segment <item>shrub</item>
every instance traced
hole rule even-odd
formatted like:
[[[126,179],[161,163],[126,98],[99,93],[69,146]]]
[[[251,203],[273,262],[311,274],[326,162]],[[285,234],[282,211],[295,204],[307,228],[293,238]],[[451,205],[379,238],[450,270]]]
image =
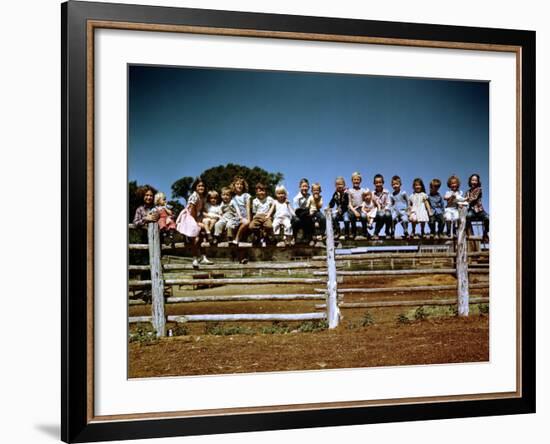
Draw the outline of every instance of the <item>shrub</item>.
[[[367,327],[375,324],[374,318],[373,317],[370,312],[366,311],[364,315],[362,321],[362,325],[363,327]]]

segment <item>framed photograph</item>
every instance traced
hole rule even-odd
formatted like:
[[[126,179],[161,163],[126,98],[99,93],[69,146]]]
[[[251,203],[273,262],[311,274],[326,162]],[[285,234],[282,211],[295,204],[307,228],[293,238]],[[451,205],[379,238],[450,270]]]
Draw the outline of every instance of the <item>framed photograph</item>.
[[[525,31],[69,1],[62,5],[62,438],[66,443],[526,413],[535,412],[535,66],[535,32]]]

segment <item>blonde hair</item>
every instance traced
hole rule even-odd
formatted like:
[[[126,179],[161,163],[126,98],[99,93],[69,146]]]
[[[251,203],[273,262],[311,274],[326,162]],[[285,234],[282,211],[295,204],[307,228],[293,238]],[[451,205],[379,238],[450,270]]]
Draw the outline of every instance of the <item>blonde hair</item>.
[[[208,201],[213,198],[217,199],[216,200],[216,203],[219,203],[219,194],[216,190],[212,190],[207,193],[207,199]]]
[[[288,193],[284,185],[277,185],[275,189],[275,192],[276,194],[283,193],[286,195],[288,195]]]
[[[342,182],[344,185],[345,187],[345,181],[344,177],[340,176],[338,176],[337,178],[336,176],[335,183]]]
[[[316,182],[311,185],[311,190],[313,191],[314,188],[318,188],[320,193],[321,192],[322,192],[321,186],[320,183]]]
[[[360,173],[358,172],[354,172],[353,174],[352,172],[351,178],[352,180],[357,177],[362,180],[362,177]]]
[[[162,199],[166,200],[166,196],[165,193],[161,192],[159,192],[154,195],[154,204],[156,205],[160,204],[159,203]]]

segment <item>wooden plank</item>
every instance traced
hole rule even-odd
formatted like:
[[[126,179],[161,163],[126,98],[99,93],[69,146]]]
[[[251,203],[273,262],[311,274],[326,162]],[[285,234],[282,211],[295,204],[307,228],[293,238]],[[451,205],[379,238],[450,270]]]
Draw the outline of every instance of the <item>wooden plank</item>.
[[[330,208],[325,209],[326,225],[327,272],[325,273],[328,277],[327,282],[327,296],[326,301],[328,325],[331,330],[337,327],[339,323],[340,315],[337,302],[337,281],[335,257],[334,232],[333,230],[332,211]]]
[[[321,263],[307,262],[258,262],[256,263],[250,263],[246,264],[232,263],[208,265],[201,266],[201,270],[259,270],[279,270],[302,269],[322,269],[326,268],[326,264]],[[163,268],[167,271],[180,270],[194,270],[192,264],[165,264]]]
[[[343,260],[361,260],[384,259],[389,259],[393,258],[398,259],[422,259],[445,258],[453,258],[457,255],[453,252],[442,252],[422,253],[412,252],[414,253],[401,252],[399,253],[367,253],[361,254],[339,255],[335,256],[336,261]],[[489,257],[489,251],[478,251],[476,252],[469,252],[467,257]],[[310,260],[326,260],[326,256],[313,256]]]
[[[157,223],[148,223],[149,262],[151,269],[152,320],[153,327],[156,331],[157,337],[164,337],[166,334],[166,320],[164,310],[164,281],[161,260],[161,248],[160,231]]]
[[[281,277],[265,278],[259,277],[257,278],[234,278],[212,279],[165,279],[164,284],[167,285],[196,285],[205,284],[214,285],[218,284],[235,285],[241,284],[248,285],[279,284],[317,284],[324,283],[326,280],[319,278],[303,278]],[[129,280],[128,285],[133,288],[151,285],[151,280]]]
[[[219,314],[197,315],[180,315],[168,316],[168,322],[207,322],[211,321],[218,322],[243,321],[295,321],[318,320],[326,319],[326,313],[295,313],[290,314]]]
[[[192,296],[170,297],[165,301],[168,303],[181,303],[204,302],[240,301],[252,301],[265,300],[269,301],[280,300],[324,300],[326,296],[319,294],[256,294],[252,295],[220,295]]]
[[[415,269],[393,270],[368,270],[346,271],[340,271],[338,276],[363,276],[386,275],[400,275],[423,274],[444,274],[455,273],[456,270],[451,268],[437,268],[435,269]],[[326,276],[327,272],[320,271],[318,272],[313,272],[313,276]]]
[[[418,286],[405,286],[391,287],[369,288],[339,288],[338,294],[365,293],[404,292],[431,291],[454,290],[458,289],[456,284],[454,285],[440,285]],[[489,283],[478,283],[474,284],[470,284],[470,288],[480,289],[489,288]],[[313,290],[319,293],[326,293],[326,289],[318,288]]]
[[[339,308],[374,308],[397,307],[424,306],[445,306],[456,305],[456,299],[446,299],[436,300],[433,299],[429,300],[407,301],[389,301],[367,302],[345,303],[340,303]],[[472,297],[469,302],[470,304],[485,303],[489,303],[489,297]],[[314,308],[321,310],[326,309],[326,304],[316,304]]]
[[[464,205],[459,207],[459,220],[457,233],[456,262],[457,290],[457,294],[458,316],[468,316],[469,312],[469,283],[468,270],[467,247],[466,224],[466,219],[467,207]],[[479,272],[483,270],[470,270],[473,272]]]

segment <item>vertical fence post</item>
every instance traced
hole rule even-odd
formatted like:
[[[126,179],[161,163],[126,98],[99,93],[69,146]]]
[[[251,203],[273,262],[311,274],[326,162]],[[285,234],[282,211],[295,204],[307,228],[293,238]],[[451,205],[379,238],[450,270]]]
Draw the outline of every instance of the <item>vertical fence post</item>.
[[[457,237],[456,262],[457,284],[457,294],[458,316],[468,316],[469,312],[469,287],[468,268],[467,245],[466,220],[467,206],[459,206],[459,223]]]
[[[339,324],[340,314],[338,306],[337,289],[337,280],[335,258],[335,249],[332,213],[331,209],[327,208],[325,211],[326,221],[326,239],[327,261],[327,269],[328,273],[327,284],[327,298],[326,303],[328,324],[330,329],[336,328]]]
[[[166,319],[164,309],[164,283],[161,259],[161,247],[159,227],[157,223],[148,223],[148,230],[149,262],[150,266],[152,301],[152,323],[158,337],[164,337],[166,334]]]

